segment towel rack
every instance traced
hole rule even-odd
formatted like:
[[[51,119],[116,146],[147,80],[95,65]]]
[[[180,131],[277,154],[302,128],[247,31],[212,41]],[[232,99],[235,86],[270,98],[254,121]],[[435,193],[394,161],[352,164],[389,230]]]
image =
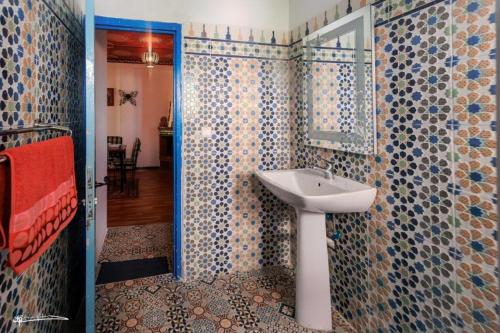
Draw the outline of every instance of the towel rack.
[[[0,130],[0,136],[4,136],[13,135],[32,132],[36,132],[48,130],[52,130],[62,132],[72,137],[72,130],[68,127],[63,126],[54,124],[48,124],[35,121],[33,126],[31,127],[16,128],[12,128],[4,130]],[[4,162],[8,159],[4,156],[0,156],[0,163]]]

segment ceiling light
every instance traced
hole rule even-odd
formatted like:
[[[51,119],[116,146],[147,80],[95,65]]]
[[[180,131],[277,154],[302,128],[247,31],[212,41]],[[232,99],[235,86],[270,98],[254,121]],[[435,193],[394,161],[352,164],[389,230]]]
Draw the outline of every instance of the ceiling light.
[[[158,64],[159,60],[159,56],[156,52],[148,51],[143,54],[142,61],[146,64],[148,68],[153,68],[154,66],[154,65]]]

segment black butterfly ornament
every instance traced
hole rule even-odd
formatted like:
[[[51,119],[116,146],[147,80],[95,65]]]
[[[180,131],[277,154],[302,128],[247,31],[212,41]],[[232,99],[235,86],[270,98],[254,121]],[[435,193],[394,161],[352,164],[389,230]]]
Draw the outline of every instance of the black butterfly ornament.
[[[137,94],[138,96],[138,91],[132,91],[128,92],[121,90],[119,90],[120,100],[120,105],[122,105],[128,102],[135,106],[137,105],[136,100]]]

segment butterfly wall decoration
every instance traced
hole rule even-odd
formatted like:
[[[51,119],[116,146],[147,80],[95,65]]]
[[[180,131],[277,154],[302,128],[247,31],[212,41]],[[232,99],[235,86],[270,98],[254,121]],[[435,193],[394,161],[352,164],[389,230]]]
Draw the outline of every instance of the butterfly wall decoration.
[[[134,91],[126,92],[128,91],[119,90],[120,100],[120,105],[122,105],[128,102],[135,106],[137,105],[136,100],[137,94],[138,96],[138,91]]]

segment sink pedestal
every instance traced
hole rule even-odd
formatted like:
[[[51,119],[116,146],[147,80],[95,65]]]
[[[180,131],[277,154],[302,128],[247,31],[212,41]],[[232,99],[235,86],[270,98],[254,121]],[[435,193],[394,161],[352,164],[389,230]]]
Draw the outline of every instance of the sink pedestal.
[[[312,169],[293,169],[291,170],[279,170],[257,171],[256,175],[266,188],[283,201],[296,209],[298,219],[297,224],[296,310],[296,320],[302,326],[318,330],[328,330],[332,328],[329,266],[327,244],[325,213],[345,213],[364,212],[373,204],[377,190],[371,187],[337,175],[332,179],[327,179],[322,172]]]
[[[325,215],[322,213],[314,213],[296,209],[298,221],[297,222],[297,258],[296,281],[296,321],[304,327],[319,330],[332,330],[330,287],[328,255],[326,237],[326,228]]]

